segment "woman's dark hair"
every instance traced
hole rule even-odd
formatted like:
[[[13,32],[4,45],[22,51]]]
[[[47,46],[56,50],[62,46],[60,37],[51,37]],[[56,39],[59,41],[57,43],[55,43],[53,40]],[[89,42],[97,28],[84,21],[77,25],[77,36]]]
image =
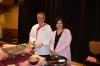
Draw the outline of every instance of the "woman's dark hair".
[[[56,25],[59,20],[61,20],[63,24],[63,28],[65,28],[65,24],[63,18],[61,17],[56,17],[55,24],[55,28],[56,30]]]

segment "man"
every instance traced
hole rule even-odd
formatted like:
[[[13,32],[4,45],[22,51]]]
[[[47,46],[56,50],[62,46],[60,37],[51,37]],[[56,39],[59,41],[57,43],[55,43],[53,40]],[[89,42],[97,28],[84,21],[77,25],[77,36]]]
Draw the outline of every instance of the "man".
[[[37,18],[38,24],[34,25],[31,30],[29,37],[29,44],[33,44],[35,48],[35,52],[36,54],[46,58],[48,60],[50,57],[49,45],[48,40],[52,31],[51,27],[49,26],[51,25],[46,24],[45,21],[46,16],[45,16],[44,12],[41,12],[37,13]]]

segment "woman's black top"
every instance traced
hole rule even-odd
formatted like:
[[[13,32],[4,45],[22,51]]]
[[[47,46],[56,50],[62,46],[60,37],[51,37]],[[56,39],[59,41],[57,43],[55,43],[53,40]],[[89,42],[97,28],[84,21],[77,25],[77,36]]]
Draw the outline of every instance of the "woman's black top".
[[[60,38],[63,31],[58,35],[57,34],[57,30],[56,33],[54,46],[54,51],[56,47]]]

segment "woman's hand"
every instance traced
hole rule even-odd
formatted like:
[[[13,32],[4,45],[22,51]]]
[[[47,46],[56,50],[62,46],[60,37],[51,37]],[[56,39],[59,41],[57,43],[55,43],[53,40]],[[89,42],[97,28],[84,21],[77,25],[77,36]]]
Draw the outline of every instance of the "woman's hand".
[[[56,51],[52,50],[51,51],[51,55],[57,55]]]
[[[57,55],[57,54],[54,50],[52,53],[53,55]]]

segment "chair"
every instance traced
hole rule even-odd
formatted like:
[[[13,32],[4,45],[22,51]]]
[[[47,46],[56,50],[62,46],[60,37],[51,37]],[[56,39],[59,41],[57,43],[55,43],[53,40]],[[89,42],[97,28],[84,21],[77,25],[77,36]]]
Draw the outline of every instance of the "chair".
[[[89,44],[89,48],[90,50],[89,55],[86,60],[84,66],[100,66],[100,42],[92,41],[91,40]]]

